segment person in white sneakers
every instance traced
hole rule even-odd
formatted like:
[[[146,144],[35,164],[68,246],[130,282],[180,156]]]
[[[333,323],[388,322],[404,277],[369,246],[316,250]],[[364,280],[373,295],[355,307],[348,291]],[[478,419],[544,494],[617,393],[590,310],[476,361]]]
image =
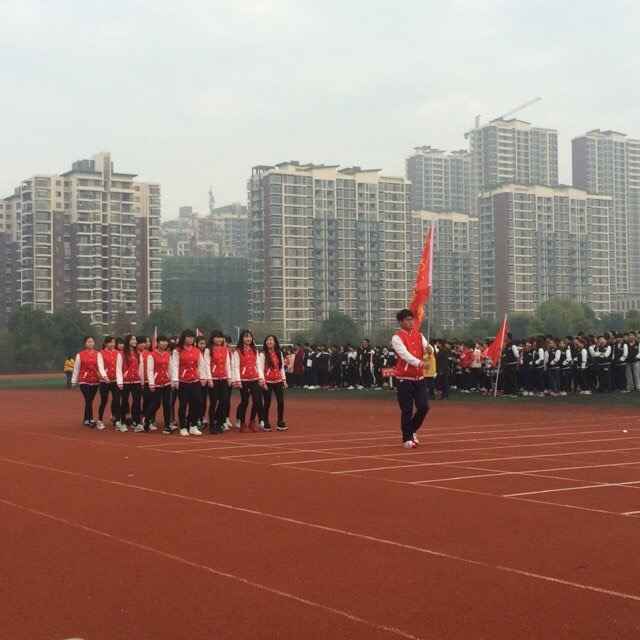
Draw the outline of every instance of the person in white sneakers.
[[[171,357],[171,372],[173,388],[178,390],[179,408],[179,423],[181,436],[199,436],[203,434],[197,426],[201,415],[201,408],[202,386],[208,384],[209,375],[206,370],[206,366],[202,352],[195,345],[195,333],[190,330],[185,330],[181,334],[179,342]]]
[[[397,382],[397,397],[401,412],[401,427],[403,447],[407,449],[413,449],[420,443],[416,434],[421,427],[429,410],[428,394],[426,381],[424,375],[423,359],[428,343],[420,331],[414,327],[414,314],[408,309],[404,309],[397,313],[397,318],[400,328],[391,339],[391,344],[397,356],[394,376]]]

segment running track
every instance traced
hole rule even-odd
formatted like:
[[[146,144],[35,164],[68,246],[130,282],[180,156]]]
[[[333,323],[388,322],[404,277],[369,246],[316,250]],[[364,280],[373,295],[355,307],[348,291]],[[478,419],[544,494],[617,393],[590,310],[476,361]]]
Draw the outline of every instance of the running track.
[[[80,394],[48,391],[0,391],[3,419],[0,452],[0,638],[16,640],[88,640],[253,638],[446,639],[472,640],[638,638],[640,633],[640,418],[630,410],[543,402],[435,405],[418,451],[404,451],[398,446],[397,411],[391,397],[289,396],[289,433],[205,435],[201,438],[90,431],[77,425]]]

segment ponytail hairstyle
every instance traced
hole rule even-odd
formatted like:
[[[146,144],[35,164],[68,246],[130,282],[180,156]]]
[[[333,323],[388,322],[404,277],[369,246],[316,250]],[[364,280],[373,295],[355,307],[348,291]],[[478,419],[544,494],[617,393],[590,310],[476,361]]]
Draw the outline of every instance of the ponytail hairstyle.
[[[250,336],[252,340],[251,347],[256,354],[257,352],[257,348],[255,343],[255,339],[252,332],[248,329],[244,329],[240,334],[237,346],[238,350],[242,350],[244,346],[244,336]]]
[[[195,341],[195,336],[196,338],[194,331],[193,331],[189,329],[184,329],[186,330],[183,330],[178,341],[178,343],[177,348],[181,350],[184,349],[185,343],[185,339],[188,337],[194,338],[194,343]]]
[[[276,354],[278,362],[278,369],[282,369],[282,355],[281,350],[278,339],[275,335],[267,335],[263,343],[263,352],[265,356],[265,368],[269,369],[273,368],[273,364],[270,357],[268,357],[269,351],[267,347],[267,341],[271,338],[274,342],[274,353]]]

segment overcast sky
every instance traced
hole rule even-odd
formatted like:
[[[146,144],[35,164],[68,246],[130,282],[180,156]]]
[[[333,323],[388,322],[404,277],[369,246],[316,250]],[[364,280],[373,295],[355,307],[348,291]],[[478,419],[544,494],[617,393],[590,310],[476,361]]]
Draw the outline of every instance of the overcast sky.
[[[208,185],[213,185],[219,204],[246,199],[245,183],[252,166],[293,159],[381,168],[389,175],[403,175],[405,155],[416,145],[427,144],[449,149],[465,147],[464,133],[479,113],[486,121],[537,95],[544,99],[518,117],[559,130],[561,179],[570,182],[570,138],[592,128],[612,128],[640,138],[640,45],[640,3],[636,0],[384,0],[106,0],[0,0],[0,125],[2,132],[0,163],[0,194],[7,195],[22,178],[35,173],[57,173],[69,168],[73,160],[110,149],[117,168],[162,183],[164,216],[173,218],[182,203],[206,210]]]

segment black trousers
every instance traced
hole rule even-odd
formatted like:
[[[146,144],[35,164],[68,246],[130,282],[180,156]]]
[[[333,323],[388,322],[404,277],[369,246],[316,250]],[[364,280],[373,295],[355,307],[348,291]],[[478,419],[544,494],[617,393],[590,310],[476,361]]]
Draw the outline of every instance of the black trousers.
[[[177,389],[172,388],[171,393],[171,421],[172,423],[176,423],[176,416],[175,407],[177,400],[178,396],[178,392]]]
[[[130,413],[133,424],[140,424],[141,418],[141,403],[142,385],[139,383],[132,383],[128,384],[124,384],[121,394],[121,406],[120,419],[124,422],[129,414]],[[129,398],[131,398],[131,405],[129,405]]]
[[[221,428],[226,419],[227,415],[230,392],[229,384],[227,380],[213,380],[213,387],[208,387],[209,407],[209,428],[212,430]]]
[[[516,365],[505,365],[502,370],[502,378],[503,390],[506,395],[515,395],[517,392],[517,370]]]
[[[207,411],[207,407],[209,395],[209,390],[208,386],[202,386],[201,389],[201,398],[200,411],[199,422],[203,424]]]
[[[263,400],[260,386],[258,381],[251,381],[247,382],[242,382],[240,388],[241,400],[237,410],[237,416],[241,423],[244,423],[249,401],[251,399],[259,420],[264,420],[264,415]]]
[[[142,416],[146,417],[153,405],[153,393],[149,387],[149,385],[145,383],[142,388]]]
[[[413,434],[419,430],[429,410],[429,405],[426,380],[397,380],[397,397],[401,412],[401,427],[403,442],[412,440]]]
[[[180,382],[178,390],[179,406],[178,417],[178,421],[180,428],[188,428],[197,425],[201,415],[201,410],[202,386],[200,382],[185,383]]]
[[[441,399],[445,399],[449,397],[449,389],[450,385],[449,378],[449,373],[439,373],[437,376],[437,387],[441,394]]]
[[[613,365],[613,386],[615,390],[620,391],[625,390],[627,386],[626,381],[626,364],[625,363],[621,364],[617,364]]]
[[[272,393],[276,396],[277,412],[277,422],[280,426],[284,421],[284,385],[281,381],[280,383],[267,383],[267,388],[263,392],[264,406],[265,426],[270,426],[269,417]]]
[[[610,368],[607,364],[606,366],[600,366],[597,371],[598,385],[598,391],[601,392],[607,393],[611,391],[611,372]]]
[[[111,396],[111,404],[110,409],[111,413],[111,417],[114,422],[120,421],[120,413],[121,409],[120,392],[116,382],[101,382],[99,388],[100,402],[98,412],[98,420],[103,421],[104,413],[108,400],[110,394]]]
[[[84,421],[93,421],[93,402],[95,398],[98,391],[98,385],[80,384],[80,390],[84,398]]]
[[[165,427],[170,426],[172,419],[172,389],[170,385],[160,387],[156,387],[151,393],[151,397],[148,406],[144,413],[144,417],[148,423],[155,421],[157,411],[162,407],[164,422]]]

